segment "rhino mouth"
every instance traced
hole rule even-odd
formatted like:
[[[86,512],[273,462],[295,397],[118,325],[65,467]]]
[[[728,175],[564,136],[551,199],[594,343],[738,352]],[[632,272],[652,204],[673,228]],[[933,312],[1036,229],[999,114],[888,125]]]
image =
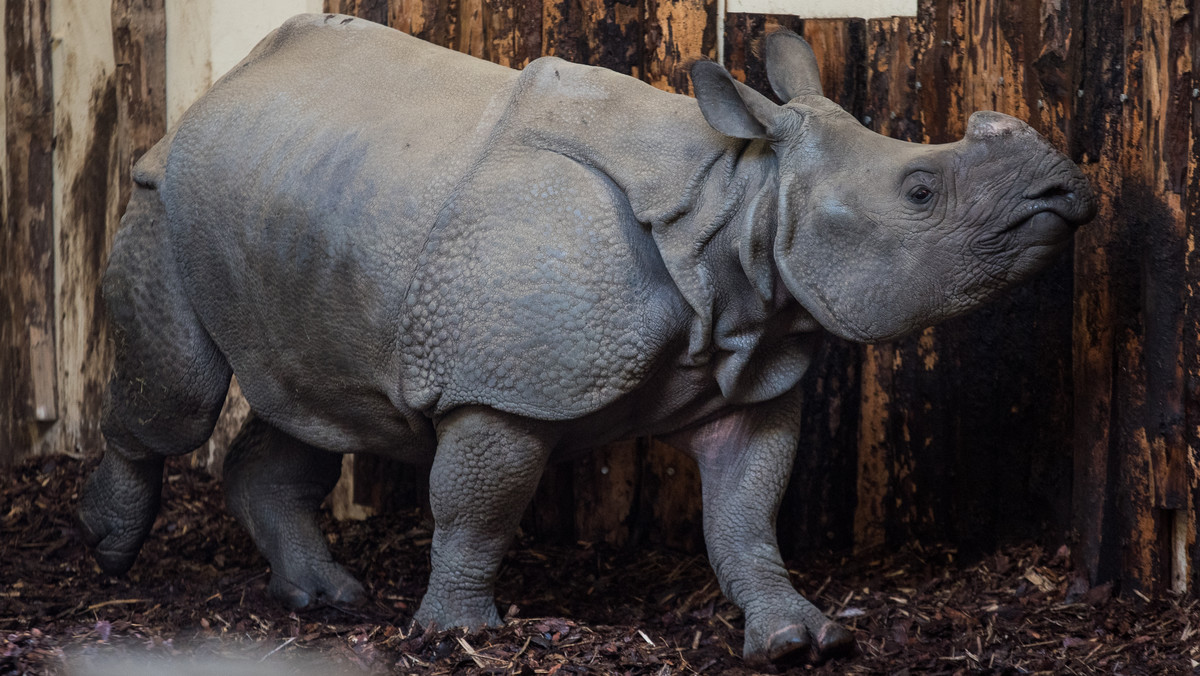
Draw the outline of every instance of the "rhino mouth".
[[[1049,209],[1044,209],[1015,222],[1006,229],[1002,234],[1011,232],[1018,233],[1027,237],[1029,246],[1056,246],[1064,244],[1071,238],[1078,227],[1078,223],[1073,223],[1057,212]]]
[[[1012,216],[1011,220],[996,235],[1001,237],[1019,234],[1028,237],[1027,244],[1031,246],[1055,246],[1064,245],[1079,227],[1091,220],[1095,214],[1095,201],[1085,180],[1075,185],[1066,185],[1058,183],[1033,188],[1024,195],[1025,199]]]

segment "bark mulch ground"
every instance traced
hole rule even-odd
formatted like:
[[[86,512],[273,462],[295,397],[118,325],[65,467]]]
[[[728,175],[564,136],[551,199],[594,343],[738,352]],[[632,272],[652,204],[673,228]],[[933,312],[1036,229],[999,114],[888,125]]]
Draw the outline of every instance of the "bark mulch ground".
[[[377,673],[478,674],[760,674],[741,662],[741,613],[722,597],[703,557],[653,550],[623,551],[598,545],[548,546],[520,537],[504,564],[496,594],[509,619],[503,628],[470,635],[410,632],[410,621],[427,577],[430,528],[419,513],[392,514],[354,523],[328,524],[334,555],[365,583],[373,600],[363,607],[287,612],[264,595],[268,568],[249,540],[224,509],[219,484],[204,473],[170,462],[161,516],[131,575],[119,579],[102,576],[80,543],[71,514],[89,463],[52,457],[11,469],[0,480],[0,674],[286,674]],[[818,557],[793,564],[794,583],[814,602],[856,632],[859,654],[824,664],[765,668],[766,673],[876,674],[1200,674],[1200,603],[1194,598],[1113,597],[1108,588],[1072,589],[1067,550],[1045,551],[1033,545],[1013,546],[966,566],[952,549],[914,546],[900,553],[849,559]]]

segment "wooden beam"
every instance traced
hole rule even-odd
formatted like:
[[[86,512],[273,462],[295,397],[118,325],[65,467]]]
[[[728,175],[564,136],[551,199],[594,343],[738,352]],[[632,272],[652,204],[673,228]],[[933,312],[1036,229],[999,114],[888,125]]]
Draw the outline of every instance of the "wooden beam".
[[[55,347],[54,250],[52,203],[53,88],[51,71],[49,3],[32,0],[7,0],[4,12],[6,83],[5,89],[7,166],[6,204],[7,214],[0,240],[0,348],[0,419],[0,463],[11,463],[29,451],[33,438],[34,420],[51,421],[58,417],[56,379],[57,363]]]
[[[123,214],[130,195],[132,183],[129,177],[134,163],[166,133],[166,16],[164,0],[112,0],[113,41],[117,74],[118,135],[117,158],[119,194],[118,211]]]

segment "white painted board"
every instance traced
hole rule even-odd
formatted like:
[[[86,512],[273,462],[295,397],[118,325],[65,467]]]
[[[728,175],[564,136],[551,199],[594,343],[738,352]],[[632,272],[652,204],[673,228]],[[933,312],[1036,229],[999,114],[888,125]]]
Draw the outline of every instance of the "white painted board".
[[[726,13],[743,13],[791,15],[803,18],[881,18],[895,16],[917,16],[917,0],[726,0]]]

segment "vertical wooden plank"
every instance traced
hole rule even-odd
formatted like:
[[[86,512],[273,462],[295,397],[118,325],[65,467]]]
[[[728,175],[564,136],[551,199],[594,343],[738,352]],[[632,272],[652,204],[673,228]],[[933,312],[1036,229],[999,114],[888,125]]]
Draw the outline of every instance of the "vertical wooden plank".
[[[1116,313],[1110,252],[1115,253],[1116,215],[1111,194],[1103,186],[1119,185],[1117,138],[1123,135],[1120,97],[1124,88],[1124,19],[1122,7],[1107,3],[1089,6],[1082,27],[1087,42],[1083,45],[1082,80],[1092,85],[1077,91],[1078,120],[1071,140],[1074,154],[1085,163],[1083,168],[1098,189],[1099,213],[1096,221],[1078,233],[1075,240],[1074,381],[1074,433],[1073,527],[1078,537],[1073,550],[1076,566],[1093,582],[1114,579],[1118,571],[1113,557],[1105,554],[1118,536],[1112,516],[1115,508],[1109,497],[1116,483],[1113,393]]]
[[[1188,46],[1174,26],[1188,15],[1185,7],[1133,2],[1126,4],[1127,60],[1125,123],[1131,138],[1123,166],[1125,214],[1136,259],[1140,325],[1125,323],[1127,340],[1119,358],[1128,356],[1136,370],[1119,372],[1119,391],[1130,392],[1126,408],[1131,415],[1120,424],[1125,443],[1119,492],[1125,542],[1131,543],[1123,558],[1122,580],[1136,588],[1165,589],[1170,580],[1176,512],[1185,509],[1186,450],[1183,444],[1182,320],[1186,234],[1179,183],[1175,128],[1185,117],[1178,112],[1180,98],[1187,99],[1188,93],[1178,90],[1191,79],[1182,70],[1190,65]]]
[[[542,20],[541,2],[521,2],[503,3],[481,2],[479,19],[483,58],[507,67],[522,68],[532,60],[541,56]]]
[[[0,224],[8,224],[9,178],[7,143],[7,96],[6,91],[0,95],[0,128],[4,133],[0,135],[0,180]],[[6,55],[6,30],[0,30],[0,55]],[[7,0],[0,0],[0,16],[6,16]],[[0,281],[7,281],[5,274],[6,267],[0,262]],[[4,401],[0,398],[0,420],[3,420]],[[0,310],[0,327],[4,324],[6,320],[2,310]],[[4,302],[0,299],[0,308],[4,307]],[[0,449],[0,457],[4,456],[4,451]],[[6,78],[11,76],[6,72]]]
[[[117,178],[120,191],[117,206],[119,212],[123,214],[132,189],[129,177],[133,164],[166,133],[166,14],[164,0],[112,0],[113,42],[117,72],[117,101],[118,119]]]
[[[860,397],[860,347],[831,337],[820,346],[801,386],[805,389],[800,441],[789,486],[779,509],[778,536],[785,557],[818,548],[846,549],[854,544],[854,523],[857,502],[855,476]],[[726,16],[726,65],[732,74],[757,90],[773,97],[757,47],[770,25],[779,25],[799,32],[812,44],[819,62],[824,93],[858,118],[862,116],[866,79],[866,23],[860,20],[800,20],[786,16],[736,14]]]
[[[643,525],[652,541],[691,551],[703,551],[703,530],[699,473],[694,462],[681,451],[652,439],[647,448],[641,479],[637,523]],[[691,89],[685,66],[688,62],[704,57],[716,57],[715,5],[699,0],[683,0],[671,2],[648,0],[645,5],[643,62],[641,79],[661,89],[678,93],[689,93]]]
[[[865,346],[860,397],[861,417],[857,448],[857,503],[854,526],[856,548],[870,547],[905,539],[919,532],[913,473],[915,467],[914,441],[909,418],[920,413],[920,405],[915,402],[914,388],[905,386],[905,368],[914,349],[911,340],[895,344]],[[861,119],[865,125],[881,134],[906,140],[919,140],[921,136],[914,103],[915,59],[913,47],[921,41],[919,24],[907,17],[868,21],[867,27],[865,103]]]
[[[358,17],[386,25],[389,19],[389,0],[325,0],[325,12],[342,14]]]
[[[1069,512],[1071,409],[1071,256],[1064,252],[1047,270],[975,313],[939,326],[935,342],[943,386],[934,409],[952,407],[939,445],[952,471],[942,476],[958,488],[953,500],[954,538],[967,548],[990,548],[1000,536],[1041,536],[1046,522],[1063,524]],[[961,51],[964,60],[957,65],[961,94],[955,107],[938,108],[937,91],[923,92],[922,112],[933,110],[926,137],[933,142],[960,139],[970,114],[990,108],[1025,120],[1059,149],[1068,150],[1066,136],[1072,117],[1079,50],[1071,3],[1049,4],[1034,0],[1010,3],[971,3],[949,9],[932,48],[951,42],[951,59]],[[937,81],[937,68],[920,74],[921,82]],[[1051,526],[1049,538],[1064,536],[1065,525]],[[962,397],[965,392],[987,392],[987,397]]]
[[[53,103],[48,4],[34,0],[7,0],[4,11],[6,83],[5,91],[7,167],[6,218],[0,243],[0,371],[6,375],[0,379],[0,462],[11,463],[29,451],[33,438],[34,408],[40,403],[45,419],[57,416],[57,392],[44,386],[35,389],[32,381],[34,356],[30,338],[55,336],[54,271],[51,179],[52,175]],[[54,351],[39,347],[38,370],[57,373]],[[41,336],[31,336],[33,326]]]
[[[457,43],[458,17],[456,9],[457,0],[393,0],[389,7],[388,25],[438,45],[451,48]],[[328,2],[327,7],[332,6],[332,2]]]
[[[574,515],[576,537],[586,541],[604,541],[617,546],[630,540],[631,520],[639,490],[640,456],[644,454],[645,441],[630,441],[619,443],[581,458],[574,463]]]
[[[890,489],[893,480],[887,449],[889,439],[888,428],[891,394],[893,351],[892,346],[871,346],[864,349],[860,406],[861,415],[857,451],[857,467],[856,508],[854,520],[854,544],[856,549],[865,549],[884,545]]]
[[[1187,34],[1189,10],[1181,4],[1164,7],[1153,3],[1142,6],[1146,40],[1142,103],[1146,115],[1145,172],[1155,201],[1154,208],[1140,214],[1148,223],[1146,244],[1141,261],[1145,322],[1145,366],[1147,415],[1142,421],[1149,448],[1149,472],[1147,492],[1152,498],[1148,515],[1153,520],[1151,537],[1156,556],[1148,562],[1149,579],[1154,589],[1184,591],[1187,569],[1181,553],[1186,547],[1177,524],[1189,522],[1188,451],[1185,440],[1184,381],[1184,308],[1185,304],[1187,228],[1183,195],[1191,104],[1191,51]]]
[[[1186,582],[1188,524],[1193,523],[1195,468],[1189,457],[1185,402],[1185,360],[1194,338],[1184,339],[1190,248],[1182,191],[1189,142],[1192,46],[1188,39],[1190,17],[1184,5],[1127,1],[1114,8],[1088,7],[1086,18],[1087,43],[1084,64],[1104,86],[1080,96],[1082,109],[1074,143],[1087,159],[1100,159],[1089,173],[1101,190],[1101,216],[1077,246],[1076,380],[1077,453],[1074,514],[1080,537],[1076,560],[1093,583],[1116,579],[1127,589],[1162,590]]]
[[[119,222],[117,180],[118,110],[111,3],[97,3],[84,0],[57,0],[51,3],[52,28],[56,41],[53,57],[55,66],[55,145],[53,169],[57,271],[57,302],[62,309],[56,323],[62,415],[59,424],[48,430],[38,445],[45,452],[95,453],[103,447],[100,424],[102,402],[113,356],[104,321],[100,284],[108,251]]]
[[[646,7],[645,40],[645,73],[642,79],[663,90],[680,93],[691,93],[691,88],[685,64],[702,57],[716,58],[715,27],[715,4],[701,0],[647,0]]]
[[[646,48],[644,32],[651,30],[643,0],[544,0],[543,5],[542,32],[542,50],[544,55],[556,56],[574,62],[601,66],[640,78],[644,75],[643,53]]]
[[[1185,200],[1187,233],[1185,243],[1185,303],[1183,333],[1190,338],[1184,341],[1184,439],[1188,453],[1186,464],[1188,499],[1188,514],[1175,516],[1176,548],[1183,544],[1184,550],[1176,552],[1175,587],[1187,586],[1193,591],[1200,589],[1200,543],[1197,538],[1200,510],[1200,341],[1195,337],[1200,336],[1200,253],[1197,249],[1196,233],[1200,231],[1200,123],[1200,106],[1195,103],[1200,94],[1197,90],[1200,79],[1200,19],[1193,13],[1186,23],[1191,52],[1191,89],[1187,93],[1193,99],[1190,108]]]
[[[1116,483],[1112,497],[1117,511],[1115,525],[1125,546],[1111,553],[1117,557],[1118,575],[1122,584],[1139,590],[1147,589],[1153,575],[1155,516],[1151,510],[1150,480],[1152,476],[1149,442],[1143,422],[1147,414],[1144,339],[1147,318],[1143,304],[1144,297],[1139,278],[1140,259],[1146,243],[1137,239],[1138,214],[1125,210],[1130,199],[1136,199],[1140,208],[1154,205],[1154,186],[1150,185],[1146,170],[1155,149],[1144,146],[1151,141],[1153,121],[1148,119],[1146,96],[1154,86],[1153,42],[1157,37],[1144,20],[1143,3],[1139,0],[1125,0],[1122,4],[1123,11],[1125,76],[1121,112],[1125,146],[1120,149],[1121,187],[1129,183],[1140,184],[1121,191],[1118,240],[1120,246],[1117,273],[1116,302],[1119,322],[1116,328],[1116,381],[1113,386],[1116,434],[1118,442]],[[1161,218],[1148,219],[1152,228],[1159,229]]]

